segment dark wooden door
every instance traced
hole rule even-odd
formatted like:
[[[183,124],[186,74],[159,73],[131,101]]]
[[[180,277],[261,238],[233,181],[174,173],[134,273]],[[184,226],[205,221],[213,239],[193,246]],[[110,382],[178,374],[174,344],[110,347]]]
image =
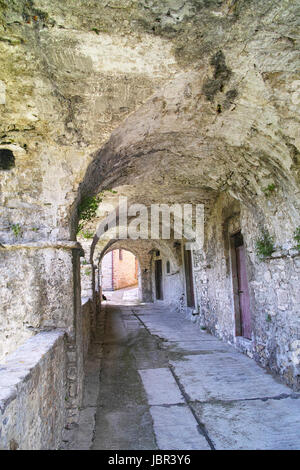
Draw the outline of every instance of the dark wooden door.
[[[244,245],[239,245],[241,246],[236,247],[237,274],[238,280],[238,290],[240,310],[241,320],[241,330],[242,336],[246,338],[251,339],[251,321],[250,302],[248,284],[246,268],[246,261]]]
[[[162,261],[160,260],[156,260],[155,263],[155,279],[156,295],[156,299],[161,300],[163,300],[162,279]]]
[[[192,259],[191,250],[184,250],[185,273],[186,283],[187,307],[195,307],[194,292],[193,278],[192,263]]]

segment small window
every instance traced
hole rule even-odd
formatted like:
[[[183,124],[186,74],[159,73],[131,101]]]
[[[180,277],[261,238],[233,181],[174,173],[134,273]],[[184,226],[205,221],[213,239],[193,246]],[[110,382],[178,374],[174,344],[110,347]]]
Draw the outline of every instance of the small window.
[[[123,260],[123,254],[122,249],[119,249],[119,260]]]
[[[160,251],[158,250],[156,250],[156,255],[157,257],[160,256]]]
[[[168,275],[170,272],[170,261],[168,260],[166,264],[166,271]]]
[[[15,166],[15,158],[11,150],[7,149],[0,149],[0,170],[9,170]]]

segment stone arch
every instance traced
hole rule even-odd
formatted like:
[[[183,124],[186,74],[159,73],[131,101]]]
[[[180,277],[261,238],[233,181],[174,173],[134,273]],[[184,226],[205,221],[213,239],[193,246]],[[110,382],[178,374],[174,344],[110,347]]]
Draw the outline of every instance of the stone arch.
[[[85,196],[93,196],[106,189],[115,189],[129,197],[131,202],[181,204],[192,202],[205,204],[206,250],[194,254],[200,314],[196,321],[226,341],[235,342],[232,332],[232,312],[228,290],[228,265],[223,242],[228,198],[240,201],[240,217],[252,270],[250,282],[252,288],[255,323],[250,355],[263,365],[282,375],[289,384],[299,388],[298,332],[299,328],[299,250],[295,247],[294,231],[300,225],[299,196],[300,156],[299,125],[299,52],[296,28],[297,2],[202,2],[197,9],[187,0],[184,14],[170,24],[159,2],[129,8],[107,9],[104,2],[85,3],[84,15],[68,1],[61,2],[58,12],[56,2],[41,2],[41,9],[35,9],[23,0],[0,6],[0,22],[6,32],[2,42],[0,95],[1,115],[0,173],[2,216],[0,231],[1,313],[0,343],[5,354],[39,331],[62,328],[68,335],[68,425],[76,420],[81,393],[82,363],[82,325],[79,266],[82,249],[76,238],[79,205]],[[274,253],[261,261],[256,255],[256,243],[264,227],[275,239]],[[102,31],[90,27],[100,17],[104,21]],[[89,260],[94,277],[93,256]],[[97,223],[90,221],[95,233]],[[152,296],[150,277],[148,295]],[[90,250],[89,241],[83,248]]]
[[[152,292],[150,282],[150,259],[149,255],[147,251],[147,245],[139,243],[130,243],[130,241],[124,240],[110,240],[107,244],[101,251],[99,255],[98,262],[98,267],[105,255],[111,251],[118,249],[123,249],[132,253],[138,259],[139,267],[139,300],[143,302],[147,302],[152,301]]]

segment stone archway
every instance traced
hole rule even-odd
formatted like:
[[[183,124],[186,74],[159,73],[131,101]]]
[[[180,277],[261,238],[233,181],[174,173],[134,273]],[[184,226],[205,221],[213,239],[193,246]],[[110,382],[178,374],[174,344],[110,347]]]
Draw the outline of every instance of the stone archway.
[[[106,255],[116,250],[123,250],[132,254],[136,258],[138,265],[138,274],[137,278],[138,288],[138,299],[141,301],[151,301],[151,297],[149,295],[149,289],[147,289],[147,278],[146,274],[148,269],[147,261],[141,252],[137,247],[131,246],[123,242],[113,241],[110,243],[108,243],[106,247],[101,251],[97,260],[99,272],[100,270],[101,262]],[[102,287],[101,283],[98,290]]]
[[[129,204],[200,204],[205,206],[205,247],[192,254],[198,314],[193,319],[200,326],[243,349],[262,365],[277,373],[292,386],[299,387],[299,185],[300,148],[298,131],[299,101],[297,6],[295,2],[252,1],[200,2],[186,1],[175,8],[168,2],[122,2],[118,9],[105,2],[45,2],[41,0],[10,2],[4,1],[0,4],[1,49],[0,62],[0,152],[1,194],[0,261],[1,277],[0,354],[2,359],[29,338],[48,330],[63,329],[67,335],[67,424],[76,422],[82,394],[83,355],[80,258],[85,262],[81,271],[90,272],[94,313],[96,318],[94,249],[98,242],[96,230],[105,217],[95,214],[87,221],[87,233],[78,235],[79,207],[86,198],[100,197],[117,207],[119,196],[127,197]],[[239,208],[239,222],[245,243],[254,333],[249,346],[238,345],[234,332],[233,289],[231,283],[228,228],[236,204]],[[168,243],[160,240],[147,246],[149,271],[142,275],[143,299],[153,300],[153,275],[149,252],[156,248],[164,253],[164,263],[170,262],[169,284],[175,284],[178,295],[164,299],[183,310],[186,306],[184,289],[182,249],[172,237]],[[271,250],[263,256],[268,242]],[[121,246],[122,241],[109,242]],[[261,253],[256,253],[260,241]]]

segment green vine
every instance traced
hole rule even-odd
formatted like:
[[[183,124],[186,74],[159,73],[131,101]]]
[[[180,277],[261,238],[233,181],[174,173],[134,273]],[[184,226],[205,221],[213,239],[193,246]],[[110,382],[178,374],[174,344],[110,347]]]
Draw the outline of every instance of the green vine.
[[[12,230],[16,238],[17,238],[21,235],[22,231],[20,224],[19,223],[17,224],[12,225]]]
[[[83,229],[85,222],[89,221],[96,216],[97,210],[99,205],[102,200],[103,199],[99,196],[88,196],[84,197],[79,205],[78,210],[79,223],[78,226],[78,233]]]
[[[270,235],[267,230],[264,230],[260,238],[256,240],[256,253],[258,257],[262,260],[263,260],[268,257],[275,251],[274,242],[274,238],[270,236]]]
[[[276,189],[276,187],[274,183],[271,184],[269,184],[265,189],[264,187],[263,191],[266,197],[270,197],[272,193],[274,193]]]
[[[299,252],[300,250],[300,226],[298,226],[295,231],[294,234],[294,239],[296,242],[296,247]]]
[[[86,239],[92,239],[94,235],[93,232],[86,230],[81,230],[78,232],[78,236],[79,235]]]
[[[92,220],[97,214],[97,210],[100,203],[102,202],[104,193],[106,191],[115,194],[118,192],[111,189],[109,189],[102,192],[97,196],[85,196],[80,203],[78,207],[78,218],[79,222],[78,223],[77,234],[81,235],[85,238],[92,238],[93,234],[88,231],[83,232],[83,229],[86,223]]]

